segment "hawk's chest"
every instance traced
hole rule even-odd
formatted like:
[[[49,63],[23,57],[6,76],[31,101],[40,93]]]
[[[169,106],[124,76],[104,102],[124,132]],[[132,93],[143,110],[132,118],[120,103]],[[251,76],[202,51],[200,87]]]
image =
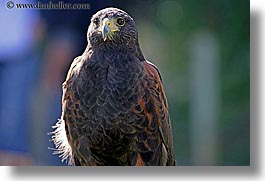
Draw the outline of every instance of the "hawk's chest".
[[[143,77],[141,63],[137,64],[134,59],[125,61],[121,59],[113,59],[103,62],[92,61],[83,65],[76,77],[75,81],[72,85],[73,92],[75,92],[74,97],[75,101],[78,101],[85,118],[83,121],[87,128],[93,132],[99,129],[116,129],[125,121],[124,117],[128,114],[130,114],[130,110],[133,105],[137,104],[141,87],[140,81]]]

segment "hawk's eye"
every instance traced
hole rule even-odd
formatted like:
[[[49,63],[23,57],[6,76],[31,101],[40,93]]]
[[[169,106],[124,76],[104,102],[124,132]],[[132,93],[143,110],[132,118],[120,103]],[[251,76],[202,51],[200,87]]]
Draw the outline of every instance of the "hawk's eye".
[[[124,26],[125,22],[126,21],[122,18],[117,18],[117,24],[120,26]]]
[[[100,21],[98,20],[100,19],[96,18],[93,20],[93,23],[97,26],[98,26]]]

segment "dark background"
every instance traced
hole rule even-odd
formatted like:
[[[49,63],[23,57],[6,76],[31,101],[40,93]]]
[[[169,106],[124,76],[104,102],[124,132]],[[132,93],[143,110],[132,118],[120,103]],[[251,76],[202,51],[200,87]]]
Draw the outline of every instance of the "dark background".
[[[194,1],[190,0],[177,0],[157,1],[153,0],[125,2],[121,0],[115,1],[107,1],[101,0],[93,1],[69,0],[64,3],[90,3],[91,10],[61,10],[7,9],[4,1],[0,2],[0,127],[0,165],[63,165],[57,155],[54,156],[48,148],[53,146],[47,133],[52,131],[51,127],[60,116],[61,108],[61,85],[65,78],[68,69],[72,60],[84,51],[86,44],[86,32],[92,15],[102,8],[111,6],[120,8],[128,12],[136,22],[139,34],[141,48],[146,58],[157,65],[162,75],[164,85],[169,102],[169,107],[173,130],[175,151],[178,165],[250,165],[250,66],[249,62],[250,52],[250,22],[249,1],[209,0]],[[36,3],[32,0],[24,0],[18,2],[14,0],[14,3]]]

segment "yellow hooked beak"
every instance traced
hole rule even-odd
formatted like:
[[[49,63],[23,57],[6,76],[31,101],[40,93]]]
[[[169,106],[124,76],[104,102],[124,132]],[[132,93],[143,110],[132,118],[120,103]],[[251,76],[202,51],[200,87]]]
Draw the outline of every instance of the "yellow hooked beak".
[[[101,30],[103,40],[106,41],[107,39],[107,38],[111,40],[113,39],[113,36],[114,32],[119,31],[119,30],[114,21],[114,19],[104,18],[102,22],[101,28],[100,32]]]

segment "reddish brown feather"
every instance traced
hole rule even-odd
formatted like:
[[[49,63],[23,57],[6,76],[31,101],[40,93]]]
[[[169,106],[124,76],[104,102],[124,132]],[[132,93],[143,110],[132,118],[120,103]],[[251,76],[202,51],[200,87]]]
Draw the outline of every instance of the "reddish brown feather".
[[[136,166],[144,166],[144,163],[141,157],[140,153],[137,154],[137,159]]]
[[[150,128],[150,127],[153,122],[153,121],[157,121],[157,126],[158,124],[160,134],[158,136],[158,144],[161,145],[161,144],[165,145],[160,147],[161,149],[166,148],[166,155],[160,155],[168,158],[161,158],[162,162],[164,162],[168,165],[173,165],[175,164],[175,160],[173,150],[173,142],[171,128],[171,124],[169,119],[168,104],[165,93],[162,83],[161,77],[157,68],[152,64],[147,61],[145,61],[144,63],[143,61],[146,76],[147,76],[149,81],[148,84],[144,83],[144,88],[149,90],[150,94],[149,101],[153,101],[150,103],[153,104],[154,108],[153,112],[148,112],[147,107],[147,102],[143,99],[139,99],[138,103],[143,110],[147,118],[149,123],[148,126],[149,128],[145,129],[149,134],[149,136],[152,136],[150,132]],[[149,147],[148,143],[146,142],[147,140],[144,143],[146,147]],[[157,119],[153,119],[156,115]]]

